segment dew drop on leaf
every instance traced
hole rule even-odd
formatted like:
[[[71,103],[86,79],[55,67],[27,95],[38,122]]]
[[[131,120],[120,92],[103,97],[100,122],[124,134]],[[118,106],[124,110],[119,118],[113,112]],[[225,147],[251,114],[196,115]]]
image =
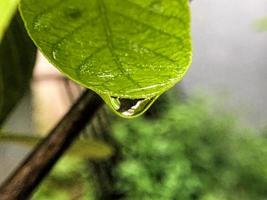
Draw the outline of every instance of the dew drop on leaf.
[[[127,118],[131,118],[136,117],[140,115],[146,111],[153,103],[158,97],[158,96],[153,97],[149,98],[131,99],[116,97],[109,96],[105,96],[104,99],[113,110],[114,111],[121,116]]]
[[[190,65],[192,56],[190,25],[190,9],[188,0],[129,0],[125,1],[119,0],[79,0],[75,1],[49,0],[36,1],[32,0],[21,0],[20,5],[20,11],[30,35],[35,43],[47,58],[65,75],[83,86],[99,94],[114,112],[123,117],[128,118],[135,117],[147,110],[157,97],[172,87],[182,79]]]

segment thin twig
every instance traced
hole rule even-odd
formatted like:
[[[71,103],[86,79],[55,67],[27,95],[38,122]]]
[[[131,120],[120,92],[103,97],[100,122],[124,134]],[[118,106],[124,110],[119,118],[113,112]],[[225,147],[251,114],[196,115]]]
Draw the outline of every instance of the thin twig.
[[[17,169],[10,178],[8,178],[4,184],[0,188],[0,200],[21,200],[28,199],[34,190],[48,173],[57,161],[63,154],[73,142],[74,140],[84,128],[88,122],[92,119],[97,110],[99,109],[102,104],[102,100],[98,96],[92,92],[87,90],[77,101],[63,118],[44,140],[42,140],[26,159]]]

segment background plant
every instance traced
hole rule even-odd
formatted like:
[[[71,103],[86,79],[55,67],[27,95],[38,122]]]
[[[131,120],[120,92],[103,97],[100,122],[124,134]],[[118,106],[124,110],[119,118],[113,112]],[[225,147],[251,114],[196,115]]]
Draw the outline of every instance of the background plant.
[[[264,200],[267,194],[265,189],[267,183],[266,136],[254,129],[243,127],[230,112],[214,112],[216,108],[203,98],[197,98],[177,104],[177,97],[168,97],[171,103],[166,104],[166,99],[162,99],[155,107],[164,110],[160,117],[153,118],[142,117],[129,121],[123,121],[113,118],[112,125],[113,136],[118,142],[122,152],[121,160],[112,172],[116,178],[115,189],[125,195],[123,199],[153,199],[213,200],[235,200],[242,199],[249,200],[253,199]],[[36,199],[43,198],[50,194],[52,199],[59,198],[57,181],[53,182],[53,178],[65,180],[66,187],[75,185],[77,174],[89,174],[84,161],[80,160],[80,168],[66,169],[67,164],[73,166],[72,162],[65,159],[65,163],[60,163],[52,173],[50,181],[45,183],[36,194]],[[94,185],[93,173],[90,179],[83,179],[81,188],[87,187],[88,183]],[[88,193],[84,193],[79,199],[89,199]],[[91,195],[95,193],[90,186],[88,190]],[[68,189],[59,194],[68,195]],[[61,173],[68,173],[67,177],[62,177]],[[68,176],[72,177],[67,181]],[[94,199],[94,195],[89,198]]]

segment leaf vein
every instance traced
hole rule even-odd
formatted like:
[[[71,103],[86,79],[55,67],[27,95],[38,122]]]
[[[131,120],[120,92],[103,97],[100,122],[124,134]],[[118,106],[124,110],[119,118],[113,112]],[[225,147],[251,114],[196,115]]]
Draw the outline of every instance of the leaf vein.
[[[162,13],[160,13],[147,9],[147,7],[144,7],[132,1],[128,0],[123,0],[126,2],[127,2],[133,6],[134,6],[147,12],[153,15],[156,15],[160,17],[163,17],[169,20],[171,18],[177,20],[182,21],[182,19],[176,16],[170,15],[166,15]]]
[[[168,37],[174,38],[180,40],[180,38],[175,35],[169,33],[161,30],[146,23],[140,21],[128,16],[123,14],[119,12],[114,10],[111,10],[109,11],[115,14],[116,14],[121,17],[130,20],[128,21],[132,21],[138,24],[140,24],[146,27],[147,27],[147,28],[162,34],[165,35],[170,36]]]
[[[89,22],[94,20],[98,18],[100,16],[97,16],[86,20],[78,26],[76,27],[72,30],[62,37],[61,37],[53,44],[52,45],[52,49],[51,47],[52,53],[56,51],[57,51],[57,50],[62,42],[69,38],[75,34],[75,32],[81,31],[83,29],[87,27]]]
[[[117,56],[114,52],[113,49],[115,49],[114,46],[112,38],[112,34],[107,15],[104,0],[99,0],[99,11],[102,15],[102,20],[105,31],[107,41],[107,45],[110,52],[116,65],[120,72],[126,76],[133,84],[139,87],[141,87],[139,83],[134,80],[127,71],[125,71],[122,65]]]
[[[60,4],[64,3],[64,1],[60,0],[56,2],[50,6],[49,6],[33,18],[32,22],[33,30],[37,21],[38,23],[38,21],[42,16],[46,15],[51,12],[55,9],[58,7],[56,6],[62,5]]]
[[[119,38],[126,41],[130,44],[131,43],[137,44],[140,50],[142,48],[152,53],[157,56],[169,61],[173,63],[173,64],[177,64],[177,61],[174,60],[165,55],[163,55],[163,54],[156,51],[150,48],[146,47],[140,43],[139,43],[135,41],[130,40],[122,36],[118,36],[118,38]]]
[[[105,48],[106,46],[107,45],[103,45],[97,48],[89,55],[83,60],[81,64],[76,67],[80,70],[78,70],[79,73],[79,75],[82,70],[82,67],[95,55]]]

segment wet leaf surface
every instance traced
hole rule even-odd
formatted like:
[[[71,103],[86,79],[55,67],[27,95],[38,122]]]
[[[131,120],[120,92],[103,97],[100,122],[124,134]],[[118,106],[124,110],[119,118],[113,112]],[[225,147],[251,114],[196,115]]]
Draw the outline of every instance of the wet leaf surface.
[[[180,81],[189,67],[191,60],[190,17],[189,4],[188,0],[92,0],[88,1],[82,0],[46,0],[42,1],[28,0],[22,0],[20,8],[27,28],[32,38],[43,53],[57,68],[70,78],[84,86],[95,91],[116,111],[109,99],[115,98],[126,99],[154,99]]]

